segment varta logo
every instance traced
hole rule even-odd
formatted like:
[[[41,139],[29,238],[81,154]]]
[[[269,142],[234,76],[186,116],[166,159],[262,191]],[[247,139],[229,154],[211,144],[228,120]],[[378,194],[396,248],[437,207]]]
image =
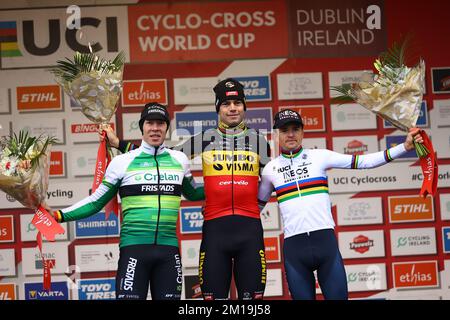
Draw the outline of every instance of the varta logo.
[[[30,291],[29,292],[29,299],[36,299],[37,297],[37,291],[33,290],[32,290]]]

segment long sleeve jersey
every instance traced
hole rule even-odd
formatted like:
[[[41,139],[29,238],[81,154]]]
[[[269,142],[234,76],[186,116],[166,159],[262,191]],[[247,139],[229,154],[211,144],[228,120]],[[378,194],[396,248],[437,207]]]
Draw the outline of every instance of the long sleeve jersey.
[[[234,130],[229,130],[225,133],[217,128],[207,130],[190,138],[184,143],[173,148],[184,152],[190,158],[201,154],[204,182],[205,198],[204,219],[209,220],[230,215],[240,215],[260,219],[260,215],[257,198],[259,176],[264,164],[268,162],[270,155],[270,147],[264,137],[254,129],[246,127],[242,130],[229,134]],[[121,140],[119,150],[126,153],[138,146]]]
[[[188,157],[181,152],[168,149],[163,145],[156,148],[142,141],[141,147],[125,154],[114,157],[107,169],[101,185],[88,197],[69,207],[59,211],[62,221],[71,221],[85,218],[100,211],[112,198],[118,192],[121,198],[123,221],[121,227],[120,247],[139,244],[157,244],[178,246],[176,231],[176,226],[182,193],[189,200],[204,200],[204,188],[196,185],[190,170]]]
[[[280,212],[284,226],[284,237],[287,238],[302,233],[335,227],[331,211],[331,202],[328,190],[328,178],[326,172],[330,168],[361,169],[374,168],[385,164],[403,155],[406,151],[403,143],[384,151],[365,155],[347,155],[323,149],[305,149],[301,148],[288,154],[282,154],[268,163],[263,170],[258,195],[258,200],[261,208],[270,199],[271,193],[275,190]]]

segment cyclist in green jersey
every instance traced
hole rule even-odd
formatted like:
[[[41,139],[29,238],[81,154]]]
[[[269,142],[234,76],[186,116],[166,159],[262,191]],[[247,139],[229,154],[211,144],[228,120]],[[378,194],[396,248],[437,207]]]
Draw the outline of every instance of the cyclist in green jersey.
[[[196,186],[191,173],[187,156],[182,152],[169,149],[163,144],[170,121],[166,107],[157,103],[148,103],[142,112],[139,124],[143,136],[141,146],[133,151],[114,157],[107,169],[103,181],[93,194],[70,207],[54,212],[56,219],[61,223],[85,218],[99,212],[118,192],[120,196],[123,220],[121,227],[120,244],[120,255],[116,280],[116,299],[146,299],[149,285],[152,299],[180,299],[182,287],[182,272],[176,226],[182,193],[189,201],[204,200],[203,186]]]

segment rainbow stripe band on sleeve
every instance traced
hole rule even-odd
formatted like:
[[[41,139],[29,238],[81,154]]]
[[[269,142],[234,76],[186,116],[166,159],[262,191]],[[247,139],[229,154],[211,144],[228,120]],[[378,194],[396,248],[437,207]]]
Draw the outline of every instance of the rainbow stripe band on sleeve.
[[[278,187],[275,190],[277,197],[278,202],[281,203],[296,197],[302,196],[306,196],[321,193],[328,193],[328,184],[327,177],[319,177],[315,178],[307,179],[298,181],[298,188],[296,182],[294,181]]]
[[[62,213],[59,209],[58,211],[56,211],[54,212],[54,216],[57,222],[61,223],[63,218]]]
[[[388,149],[384,151],[384,157],[386,162],[389,162],[393,160],[393,159],[390,154],[389,149]]]
[[[356,169],[358,168],[358,164],[359,156],[357,155],[353,155],[351,163],[351,169]]]
[[[130,152],[128,151],[135,149],[133,148],[134,146],[132,143],[128,142],[125,149],[125,152]]]

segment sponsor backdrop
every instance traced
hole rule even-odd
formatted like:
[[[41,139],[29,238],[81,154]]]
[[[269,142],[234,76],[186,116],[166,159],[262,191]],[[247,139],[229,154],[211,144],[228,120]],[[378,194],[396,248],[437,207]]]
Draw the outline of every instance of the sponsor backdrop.
[[[332,102],[330,86],[357,81],[363,71],[371,68],[374,58],[390,44],[410,32],[414,34],[413,52],[421,55],[426,61],[426,92],[418,124],[430,134],[436,147],[440,166],[438,193],[434,199],[418,197],[422,176],[414,152],[383,167],[366,171],[329,170],[329,184],[338,241],[345,262],[350,298],[405,299],[449,299],[450,293],[450,61],[444,53],[450,51],[449,3],[440,1],[421,3],[404,0],[349,0],[344,3],[328,0],[306,2],[278,0],[274,1],[218,1],[213,4],[203,1],[159,3],[138,0],[136,4],[79,7],[79,29],[73,28],[74,10],[67,14],[66,7],[0,10],[0,134],[5,135],[23,128],[35,135],[45,133],[57,136],[59,143],[52,148],[48,204],[54,209],[65,208],[89,195],[98,143],[96,129],[56,83],[46,68],[64,57],[71,57],[76,50],[88,50],[88,44],[102,56],[112,58],[121,50],[125,52],[124,90],[111,123],[121,138],[139,142],[138,116],[144,103],[152,101],[168,104],[172,120],[166,143],[173,146],[192,134],[217,125],[212,88],[217,81],[232,76],[245,86],[248,107],[246,121],[251,126],[265,132],[276,154],[277,143],[271,139],[272,116],[279,110],[290,107],[301,112],[305,123],[304,147],[329,149],[348,154],[365,154],[379,151],[402,142],[405,135],[357,104],[337,105]],[[0,299],[113,299],[121,219],[113,216],[105,221],[104,211],[84,220],[62,225],[67,232],[53,243],[44,242],[44,255],[53,265],[52,291],[42,291],[42,264],[35,240],[36,231],[31,223],[32,211],[0,192]],[[201,295],[197,273],[199,247],[203,222],[202,203],[183,201],[179,216],[179,233],[184,275],[183,299],[200,299]],[[273,198],[261,214],[265,234],[268,268],[268,277],[265,295],[267,299],[290,299],[284,273],[282,221],[279,216],[276,202]],[[192,163],[194,177],[201,182],[201,163],[197,157]],[[230,289],[230,298],[236,298],[235,285]]]

